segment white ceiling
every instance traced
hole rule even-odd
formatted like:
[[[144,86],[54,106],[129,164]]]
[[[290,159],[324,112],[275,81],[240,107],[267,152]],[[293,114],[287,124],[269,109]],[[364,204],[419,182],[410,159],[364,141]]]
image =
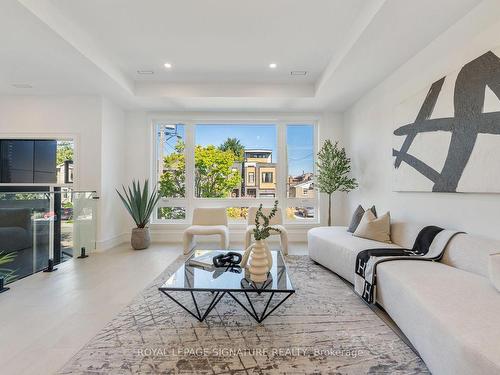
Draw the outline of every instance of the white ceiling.
[[[108,96],[128,108],[137,108],[175,110],[309,111],[345,109],[476,6],[481,0],[249,0],[1,0],[0,5],[0,94],[95,94]],[[307,76],[290,76],[291,70],[306,70]],[[33,89],[15,89],[12,84],[31,84]],[[142,76],[137,74],[137,70],[154,70],[154,75]],[[173,64],[172,70],[166,70],[162,64],[167,61]],[[278,68],[272,71],[268,66],[269,62],[277,62]]]
[[[174,82],[296,82],[315,82],[341,44],[345,33],[360,11],[365,0],[251,0],[143,0],[139,1],[107,0],[52,0],[53,4],[70,20],[89,33],[90,38],[97,40],[122,70],[135,79],[145,79],[136,74],[137,69],[154,70],[156,74],[148,79]],[[290,70],[307,70],[309,74],[304,77],[290,77]],[[174,69],[167,71],[162,66],[167,61],[174,65]],[[273,61],[279,65],[275,71],[267,67]]]

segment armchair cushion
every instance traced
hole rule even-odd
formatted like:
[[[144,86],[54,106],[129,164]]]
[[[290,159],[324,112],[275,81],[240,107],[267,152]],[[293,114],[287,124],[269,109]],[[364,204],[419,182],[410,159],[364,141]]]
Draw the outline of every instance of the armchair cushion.
[[[224,208],[195,208],[193,214],[193,220],[192,224],[202,226],[215,226],[220,225],[227,226],[228,223],[226,209]]]

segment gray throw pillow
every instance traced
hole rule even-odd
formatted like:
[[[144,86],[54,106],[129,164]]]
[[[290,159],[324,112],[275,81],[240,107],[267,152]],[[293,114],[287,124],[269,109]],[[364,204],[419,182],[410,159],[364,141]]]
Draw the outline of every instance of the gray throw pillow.
[[[359,204],[352,216],[352,218],[349,226],[347,230],[348,232],[353,233],[355,232],[365,212],[364,208],[360,205]],[[377,217],[377,213],[374,205],[370,209],[375,216],[376,217]]]

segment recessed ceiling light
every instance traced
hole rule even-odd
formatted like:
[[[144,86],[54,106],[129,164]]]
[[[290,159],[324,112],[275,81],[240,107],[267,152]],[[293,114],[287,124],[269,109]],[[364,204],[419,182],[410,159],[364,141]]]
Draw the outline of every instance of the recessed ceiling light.
[[[289,74],[293,75],[297,75],[295,76],[300,75],[305,76],[307,73],[307,71],[291,71],[292,72]]]
[[[275,63],[270,63],[269,66],[269,68],[273,69],[277,68],[277,64]]]
[[[172,64],[168,62],[167,61],[164,65],[164,67],[168,69],[172,68]]]
[[[17,84],[12,84],[13,87],[20,89],[28,89],[33,88],[33,86],[29,84],[19,83]]]
[[[144,75],[150,75],[154,74],[154,71],[152,70],[137,70],[137,74]]]

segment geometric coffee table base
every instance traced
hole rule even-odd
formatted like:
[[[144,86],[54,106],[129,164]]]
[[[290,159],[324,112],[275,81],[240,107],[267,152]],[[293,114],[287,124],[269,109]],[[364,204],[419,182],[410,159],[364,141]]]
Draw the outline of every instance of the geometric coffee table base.
[[[251,308],[251,312],[232,292],[227,292],[243,309],[259,323],[260,323],[270,315],[294,293],[294,291],[288,292],[271,292],[268,300],[262,313],[258,314],[254,307],[251,299],[246,291],[243,291]],[[270,310],[268,311],[271,302],[276,294],[286,294],[286,296]]]
[[[173,301],[198,320],[202,322],[213,309],[224,295],[226,292],[216,292],[211,302],[203,315],[201,313],[194,295],[193,291],[190,291],[196,310],[196,312],[193,312],[186,307],[172,296],[173,295],[168,294],[165,290],[161,290],[162,294],[163,293]]]
[[[192,290],[190,292],[196,311],[192,311],[190,310],[165,290],[160,291],[181,307],[200,322],[204,321],[208,315],[215,307],[226,293],[230,296],[253,318],[259,323],[263,321],[288,299],[295,292],[271,292],[264,309],[260,314],[256,310],[249,295],[246,291],[242,291],[244,294],[250,306],[251,310],[248,309],[232,292],[226,291],[211,292],[215,295],[204,313],[202,313],[199,307],[194,294]],[[272,309],[268,310],[272,300],[276,294],[287,294]]]

